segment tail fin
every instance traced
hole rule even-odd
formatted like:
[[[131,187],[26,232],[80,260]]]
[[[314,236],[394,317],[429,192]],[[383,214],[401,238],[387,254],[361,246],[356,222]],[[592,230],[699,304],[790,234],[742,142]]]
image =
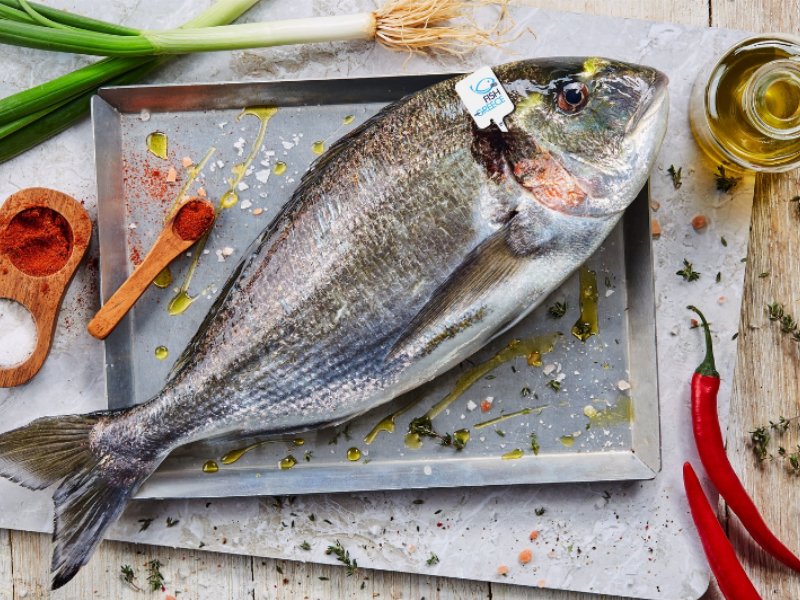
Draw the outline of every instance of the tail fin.
[[[61,482],[53,496],[55,506],[52,569],[53,577],[52,588],[57,589],[66,584],[88,560],[109,526],[119,517],[131,496],[150,473],[128,475],[125,471],[114,470],[113,479],[106,460],[102,460],[90,450],[90,435],[94,427],[108,412],[85,415],[41,418],[24,427],[0,435],[0,475],[31,489],[39,490]]]

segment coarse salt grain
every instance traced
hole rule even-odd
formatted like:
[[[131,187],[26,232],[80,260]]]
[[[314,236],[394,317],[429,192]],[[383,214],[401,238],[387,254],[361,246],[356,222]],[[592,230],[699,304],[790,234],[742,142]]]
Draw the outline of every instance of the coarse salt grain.
[[[151,115],[150,111],[146,109],[142,109],[139,114],[139,117],[140,121],[145,122],[149,121],[151,117]]]
[[[240,204],[240,209],[245,210],[251,207],[253,203],[249,200],[243,200]]]
[[[631,389],[631,386],[629,382],[621,379],[617,382],[617,386],[619,390],[624,391]]]
[[[243,182],[239,182],[238,187],[239,191],[244,191],[248,190],[250,186],[247,183]]]
[[[270,171],[266,169],[255,172],[255,176],[258,181],[262,183],[267,183],[268,179],[270,175]]]
[[[471,412],[475,410],[478,406],[474,401],[470,400],[469,400],[466,406],[467,410]]]
[[[546,375],[550,375],[556,368],[555,364],[547,364],[543,369],[543,374]]]
[[[226,257],[230,256],[234,253],[234,249],[231,247],[227,246],[222,249],[222,255]]]

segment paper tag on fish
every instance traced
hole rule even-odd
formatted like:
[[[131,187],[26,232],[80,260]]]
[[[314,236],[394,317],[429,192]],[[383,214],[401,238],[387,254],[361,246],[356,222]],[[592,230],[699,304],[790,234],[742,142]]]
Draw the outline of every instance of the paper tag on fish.
[[[455,89],[458,94],[474,119],[479,129],[484,129],[494,122],[503,133],[508,131],[504,123],[504,118],[513,112],[515,107],[502,85],[490,67],[486,66],[481,68],[457,83]]]

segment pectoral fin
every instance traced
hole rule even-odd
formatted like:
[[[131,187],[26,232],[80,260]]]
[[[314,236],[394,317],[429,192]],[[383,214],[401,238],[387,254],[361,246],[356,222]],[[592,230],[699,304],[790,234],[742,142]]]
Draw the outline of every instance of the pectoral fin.
[[[404,330],[387,355],[387,361],[407,352],[417,355],[429,354],[438,345],[482,320],[486,314],[485,302],[491,291],[511,279],[524,264],[525,260],[545,247],[550,238],[546,235],[531,235],[530,224],[523,215],[517,214],[500,229],[475,248],[434,293],[431,298]]]

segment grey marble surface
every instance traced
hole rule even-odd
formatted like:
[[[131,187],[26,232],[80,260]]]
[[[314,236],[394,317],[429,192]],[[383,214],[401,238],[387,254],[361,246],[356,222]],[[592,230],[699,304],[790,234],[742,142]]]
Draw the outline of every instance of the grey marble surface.
[[[736,32],[516,8],[511,11],[518,37],[505,49],[484,49],[465,58],[429,58],[394,54],[363,42],[214,54],[182,58],[153,76],[155,82],[331,77],[464,70],[521,57],[556,55],[602,55],[649,64],[664,70],[670,77],[671,119],[666,142],[651,180],[663,234],[654,242],[663,463],[662,473],[652,482],[576,484],[307,496],[281,502],[268,498],[203,501],[141,501],[134,503],[108,535],[113,539],[332,563],[324,548],[338,538],[362,566],[387,569],[649,598],[699,598],[709,580],[683,499],[680,471],[682,460],[695,458],[688,412],[688,380],[702,353],[699,332],[689,330],[688,300],[703,306],[714,325],[719,367],[723,377],[721,413],[725,415],[733,369],[740,298],[753,182],[743,181],[732,196],[715,191],[711,165],[704,163],[692,141],[686,115],[690,85],[702,64],[743,36]],[[81,269],[65,299],[51,356],[38,376],[28,385],[0,392],[1,429],[11,429],[40,415],[95,410],[105,407],[102,346],[85,332],[85,325],[97,306],[97,271],[90,266]],[[92,217],[96,217],[92,143],[89,123],[84,123],[0,168],[0,199],[21,188],[36,185],[57,188],[84,201]],[[209,2],[162,3],[154,0],[60,1],[52,4],[87,13],[100,6],[103,18],[148,27],[174,25]],[[81,57],[46,55],[33,50],[13,49],[5,52],[0,94],[4,95],[71,69],[87,60]],[[51,525],[50,494],[29,492],[0,480],[0,527],[47,531]],[[293,17],[370,10],[372,3],[301,0],[293,4]],[[281,17],[279,3],[263,3],[247,15],[247,21]],[[685,257],[693,262],[702,279],[690,285],[675,275]],[[684,184],[676,191],[665,171],[669,165],[683,166]],[[696,233],[689,222],[695,214],[706,214],[711,225]],[[524,567],[516,561],[520,549],[531,547],[535,559]],[[497,9],[482,7],[480,19],[488,24]],[[155,519],[146,531],[139,531],[142,518]],[[495,574],[499,564],[510,566],[506,577]],[[432,552],[441,559],[437,565],[426,564]],[[175,527],[166,527],[167,516],[180,521]],[[532,529],[540,533],[535,541],[528,540]],[[546,507],[545,515],[535,516],[537,507]],[[308,540],[310,552],[298,547]]]

